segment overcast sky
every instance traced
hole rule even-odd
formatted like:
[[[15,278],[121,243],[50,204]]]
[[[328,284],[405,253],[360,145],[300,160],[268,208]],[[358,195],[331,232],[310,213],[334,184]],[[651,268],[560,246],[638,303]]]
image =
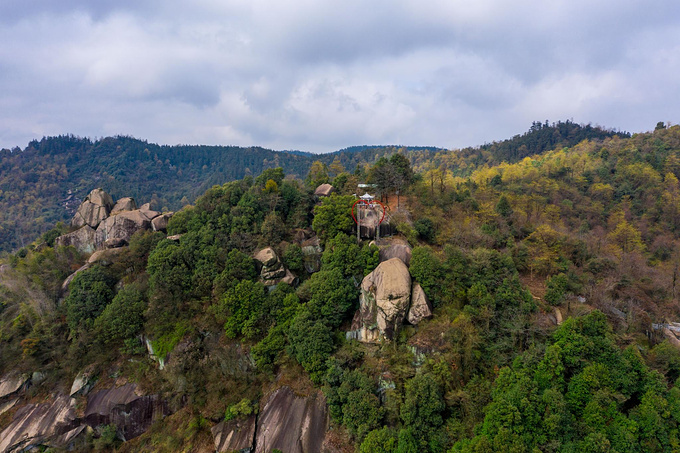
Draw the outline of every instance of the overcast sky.
[[[635,132],[651,130],[658,121],[680,123],[680,3],[676,0],[556,0],[544,1],[471,0],[467,1],[333,0],[192,0],[1,0],[0,5],[0,147],[25,147],[30,139],[67,133],[94,138],[111,135],[130,135],[161,144],[222,144],[327,152],[353,145],[372,144],[426,145],[453,148],[478,145],[526,131],[534,120],[566,120]]]

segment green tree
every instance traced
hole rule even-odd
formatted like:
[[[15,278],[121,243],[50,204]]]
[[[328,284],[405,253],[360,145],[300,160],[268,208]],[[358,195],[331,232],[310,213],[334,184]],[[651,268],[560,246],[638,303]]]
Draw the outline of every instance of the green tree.
[[[137,285],[132,284],[124,286],[96,319],[94,324],[98,337],[102,343],[107,343],[125,340],[133,337],[142,329],[144,322],[144,315],[147,305],[144,294]]]
[[[349,234],[354,226],[354,222],[351,216],[351,207],[355,200],[353,196],[349,195],[341,195],[331,194],[331,196],[324,198],[320,204],[314,207],[314,218],[312,224],[313,230],[324,240],[335,237],[339,233],[345,233]]]
[[[69,286],[69,293],[64,302],[66,309],[66,319],[69,327],[74,334],[79,330],[89,330],[92,328],[94,321],[104,310],[114,297],[114,286],[117,280],[107,272],[101,266],[95,266],[78,274],[77,274]]]

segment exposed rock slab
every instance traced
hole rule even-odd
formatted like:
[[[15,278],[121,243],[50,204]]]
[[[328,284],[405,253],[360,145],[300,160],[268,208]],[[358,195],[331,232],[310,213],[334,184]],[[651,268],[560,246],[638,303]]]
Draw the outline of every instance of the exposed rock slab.
[[[412,287],[411,301],[411,305],[408,312],[407,319],[408,322],[413,325],[417,325],[422,320],[431,318],[433,314],[431,305],[420,284],[416,283]]]
[[[84,419],[85,423],[91,426],[96,426],[110,424],[115,424],[126,441],[142,434],[150,427],[154,420],[167,415],[168,411],[166,406],[157,395],[138,395],[136,384],[126,384],[125,386],[95,392],[88,399]]]
[[[269,453],[275,448],[287,453],[319,453],[328,427],[328,416],[326,403],[323,395],[320,391],[308,397],[296,397],[288,387],[283,387],[271,395],[261,413],[257,424],[256,447],[255,453]]]
[[[86,225],[70,233],[60,236],[55,239],[55,245],[60,246],[72,246],[82,253],[92,253],[95,249],[95,231],[90,225]]]
[[[25,374],[12,373],[3,377],[0,381],[0,399],[9,396],[18,392],[29,380],[29,376]]]
[[[318,186],[315,190],[314,194],[317,196],[323,197],[328,196],[334,191],[334,187],[330,184],[326,183]]]
[[[98,263],[105,266],[111,265],[116,258],[126,250],[122,248],[110,248],[112,249],[107,249],[95,251],[90,257],[87,262],[91,264]]]
[[[136,210],[137,206],[134,198],[130,197],[125,197],[117,200],[116,203],[110,213],[110,215],[114,215],[124,211],[129,211]]]
[[[94,384],[95,378],[94,372],[93,368],[88,368],[78,373],[73,382],[69,394],[72,398],[78,395],[86,395],[92,388]]]
[[[111,210],[114,206],[113,200],[110,195],[100,188],[91,191],[90,193],[81,204],[71,222],[71,226],[76,227],[81,227],[87,225],[96,229],[100,222],[107,218]]]
[[[42,404],[29,404],[20,408],[10,424],[0,435],[0,452],[27,449],[31,446],[45,445],[50,438],[59,436],[77,427],[75,412],[75,401],[64,395],[60,395],[53,398],[50,402]]]
[[[175,213],[169,212],[158,216],[152,219],[152,227],[154,231],[161,231],[166,232],[169,221]]]
[[[361,286],[360,307],[352,321],[352,331],[358,331],[356,336],[351,336],[365,342],[374,342],[381,337],[391,341],[406,317],[410,305],[411,291],[411,279],[407,266],[398,258],[393,258],[379,264],[377,268],[363,279]],[[371,331],[378,330],[379,335]]]
[[[138,209],[150,220],[162,214],[158,211],[156,211],[151,208],[151,203],[145,203]]]
[[[121,239],[129,242],[130,237],[138,230],[147,230],[151,228],[151,220],[139,209],[134,211],[125,211],[113,216],[109,217],[102,222],[96,230],[95,239],[95,245],[100,248],[106,241],[114,239]]]
[[[410,262],[412,254],[412,249],[408,244],[396,243],[380,249],[379,254],[379,258],[380,262],[386,261],[393,258],[398,258],[402,260],[406,266],[410,266]]]
[[[301,247],[303,258],[303,264],[307,272],[311,274],[320,270],[321,266],[321,259],[323,251],[320,241],[317,235],[302,242]]]
[[[219,423],[211,429],[215,444],[215,448],[218,453],[232,452],[237,451],[251,451],[255,439],[256,419],[254,415],[245,419],[235,419],[227,422],[223,421]]]

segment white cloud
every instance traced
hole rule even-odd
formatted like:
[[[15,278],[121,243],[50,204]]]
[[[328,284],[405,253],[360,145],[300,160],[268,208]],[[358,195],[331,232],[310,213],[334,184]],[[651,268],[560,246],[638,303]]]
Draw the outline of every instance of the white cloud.
[[[201,0],[190,4],[177,1],[115,1],[89,2],[78,0],[22,2],[7,0],[0,7],[0,147],[12,147],[46,135],[69,133],[90,136],[128,134],[162,143],[193,143],[259,145],[280,149],[327,151],[355,144],[418,144],[451,147],[474,145],[511,136],[526,130],[533,120],[571,119],[635,131],[650,129],[658,120],[678,122],[675,100],[680,94],[680,46],[680,7],[670,0],[646,4],[632,0],[592,2],[581,0],[547,2],[482,0],[476,2],[381,0],[372,2],[299,0],[294,2]]]

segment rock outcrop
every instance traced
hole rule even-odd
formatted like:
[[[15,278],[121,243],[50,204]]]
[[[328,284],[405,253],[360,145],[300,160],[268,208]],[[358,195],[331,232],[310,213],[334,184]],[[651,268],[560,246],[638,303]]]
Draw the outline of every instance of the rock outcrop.
[[[51,399],[51,401],[43,404],[29,404],[22,407],[18,410],[9,426],[0,434],[0,452],[29,450],[31,446],[45,446],[63,447],[56,444],[64,439],[59,439],[62,435],[78,427],[75,410],[75,400],[61,394]]]
[[[0,400],[7,397],[10,397],[20,391],[22,387],[27,384],[29,380],[29,376],[25,374],[20,374],[16,373],[5,376],[0,380]]]
[[[124,211],[114,216],[109,217],[102,222],[96,230],[95,239],[95,244],[96,248],[101,248],[107,240],[121,240],[128,242],[131,236],[136,232],[140,230],[146,230],[151,229],[151,219],[139,209],[134,211]]]
[[[305,240],[301,243],[301,247],[303,258],[303,264],[307,272],[311,274],[320,270],[321,266],[321,259],[323,251],[320,240],[317,236]]]
[[[124,440],[128,440],[138,436],[145,432],[155,420],[169,413],[165,404],[157,395],[143,395],[139,393],[136,384],[127,384],[121,387],[103,390],[93,393],[88,399],[83,421],[90,426],[98,426],[110,424],[116,425]]]
[[[275,449],[288,453],[315,453],[320,451],[328,425],[328,414],[325,399],[320,391],[308,397],[296,397],[288,387],[281,387],[270,396],[259,417],[256,432],[255,453],[268,453]]]
[[[65,235],[60,236],[55,239],[55,245],[60,246],[72,246],[82,253],[91,253],[96,249],[95,238],[96,231],[90,225],[85,225],[79,229]]]
[[[316,196],[323,197],[330,196],[330,194],[334,191],[334,187],[331,185],[327,183],[319,185],[316,189],[314,193]]]
[[[45,404],[27,404],[19,408],[10,423],[0,434],[0,452],[19,451],[42,446],[65,449],[69,449],[92,428],[112,424],[116,426],[119,434],[126,440],[139,436],[148,429],[155,420],[169,413],[167,406],[157,395],[140,395],[135,384],[129,384],[119,387],[98,391],[88,396],[83,417],[77,417],[76,399],[65,395],[55,395]],[[80,383],[74,381],[74,387],[79,387]],[[77,389],[73,394],[79,394]]]
[[[90,193],[81,204],[71,222],[71,227],[81,227],[87,225],[96,229],[100,222],[106,219],[114,206],[111,196],[102,189],[98,188],[91,191]]]
[[[153,218],[152,223],[152,227],[154,231],[161,231],[166,232],[167,228],[170,218],[174,215],[173,211],[168,213],[162,214]]]
[[[417,325],[422,319],[428,319],[433,316],[432,307],[420,284],[414,282],[411,295],[411,305],[408,312],[407,319],[408,322],[413,325]]]
[[[363,279],[361,286],[360,307],[356,313],[352,322],[352,331],[357,332],[350,337],[366,342],[376,342],[381,336],[391,341],[406,317],[410,306],[411,292],[411,278],[407,267],[399,258],[393,258],[379,264],[377,268]]]
[[[379,255],[380,262],[389,260],[393,258],[398,258],[406,264],[406,266],[410,266],[410,262],[412,254],[412,250],[408,243],[393,243],[388,246],[383,248],[380,248]]]
[[[282,263],[276,253],[271,247],[268,247],[259,251],[255,254],[254,259],[260,264],[260,279],[264,285],[270,287],[282,282],[287,283],[291,285],[295,283],[296,278]]]
[[[174,213],[163,214],[152,209],[150,203],[145,203],[138,210],[134,199],[130,197],[121,198],[114,204],[112,198],[101,189],[94,189],[83,202],[72,220],[71,226],[81,228],[55,239],[57,245],[67,246],[71,245],[83,253],[91,253],[97,250],[120,247],[127,245],[132,235],[139,230],[146,230],[165,231],[169,220]]]
[[[135,200],[131,197],[123,197],[116,201],[116,203],[110,213],[110,215],[115,215],[121,212],[125,211],[129,211],[136,210],[137,206]]]
[[[255,440],[256,420],[256,416],[253,415],[245,419],[236,419],[228,421],[223,421],[214,426],[211,430],[214,439],[215,447],[217,453],[226,453],[238,451],[251,451]]]

